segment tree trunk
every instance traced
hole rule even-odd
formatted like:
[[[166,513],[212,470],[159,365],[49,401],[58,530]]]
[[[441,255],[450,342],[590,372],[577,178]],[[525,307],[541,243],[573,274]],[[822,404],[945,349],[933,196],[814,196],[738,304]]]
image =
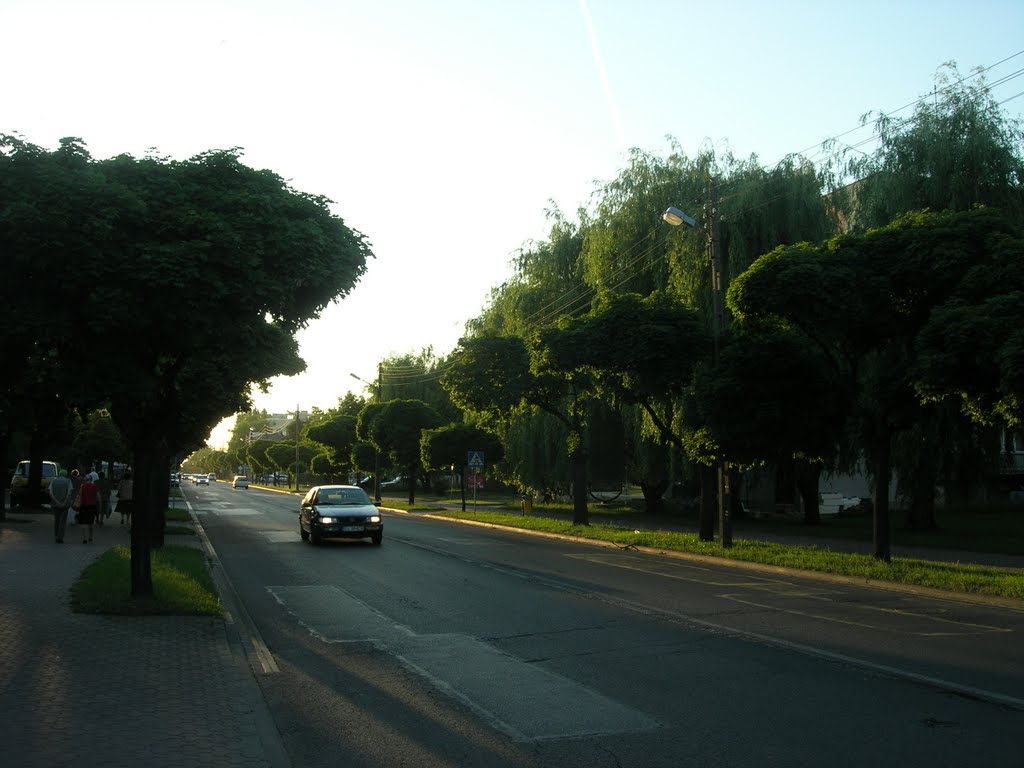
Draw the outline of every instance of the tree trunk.
[[[698,517],[698,535],[700,541],[713,541],[717,506],[717,467],[698,464],[701,493]]]
[[[135,440],[134,445],[134,459],[132,471],[133,491],[131,526],[131,595],[135,598],[153,596],[153,591],[150,554],[150,509],[151,495],[148,487],[151,481],[151,468],[154,463],[154,448],[143,440]]]
[[[169,454],[165,451],[160,451],[158,446],[158,451],[151,466],[151,475],[148,487],[147,505],[150,510],[148,530],[150,546],[155,549],[161,548],[165,544],[166,510],[169,499]]]
[[[7,521],[5,498],[10,485],[11,475],[6,470],[6,466],[2,466],[0,469],[4,474],[0,478],[0,521]],[[0,456],[7,457],[9,448],[10,438],[8,430],[4,429],[0,434]]]
[[[794,464],[795,482],[804,505],[804,515],[803,522],[807,525],[820,525],[819,488],[819,483],[821,471],[821,463],[798,460]]]
[[[416,469],[416,465],[411,465],[408,469],[409,495],[408,500],[410,505],[414,505],[415,501]]]
[[[573,515],[573,521],[575,525],[589,525],[589,517],[587,493],[587,458],[585,450],[579,448],[570,455],[570,462],[572,479]]]
[[[874,471],[875,479],[873,495],[873,523],[874,557],[888,563],[891,562],[891,533],[889,495],[891,468],[891,430],[888,424],[882,423],[877,431],[878,439],[874,452]]]
[[[937,482],[937,472],[934,461],[919,462],[912,481],[910,507],[907,512],[905,526],[910,529],[917,530],[932,530],[937,528],[935,517],[935,489]]]
[[[640,487],[644,496],[645,510],[648,514],[660,515],[665,513],[664,495],[670,485],[668,479],[650,484],[641,483]]]

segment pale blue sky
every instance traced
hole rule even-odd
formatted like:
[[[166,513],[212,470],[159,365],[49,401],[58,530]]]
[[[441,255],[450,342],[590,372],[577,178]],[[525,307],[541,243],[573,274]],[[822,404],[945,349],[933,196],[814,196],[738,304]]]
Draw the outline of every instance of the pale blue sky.
[[[284,0],[109,0],[0,0],[0,66],[5,74],[0,110],[0,129],[52,149],[63,135],[80,136],[97,158],[155,150],[180,159],[208,149],[242,146],[247,164],[276,171],[300,190],[330,197],[347,224],[367,235],[377,257],[355,292],[299,336],[309,372],[279,382],[255,404],[273,411],[332,406],[347,391],[361,387],[348,373],[372,379],[379,359],[432,346],[438,354],[450,351],[493,287],[510,275],[509,258],[522,243],[548,235],[544,212],[553,199],[568,215],[587,203],[596,181],[615,178],[631,146],[665,155],[671,134],[691,156],[706,142],[744,158],[754,153],[767,166],[796,151],[813,156],[822,140],[855,128],[864,112],[897,110],[931,91],[938,66],[953,59],[964,75],[1024,51],[1024,3],[995,0],[969,2],[665,2],[661,0]],[[992,69],[990,82],[1024,69],[1023,54]],[[1024,92],[1024,76],[995,88],[1000,101]],[[1004,104],[1012,115],[1024,114],[1024,96]],[[847,137],[850,144],[870,136],[867,128]]]

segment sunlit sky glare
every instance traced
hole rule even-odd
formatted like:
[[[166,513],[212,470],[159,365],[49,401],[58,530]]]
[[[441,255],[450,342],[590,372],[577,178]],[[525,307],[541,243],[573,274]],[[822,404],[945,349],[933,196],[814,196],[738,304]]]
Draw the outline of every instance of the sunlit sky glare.
[[[944,61],[956,61],[962,74],[997,64],[986,76],[991,83],[1024,69],[1024,4],[1018,0],[863,0],[859,3],[646,0],[0,0],[0,130],[52,150],[64,135],[83,138],[94,158],[149,152],[182,160],[205,150],[243,147],[245,164],[275,171],[300,191],[327,196],[347,225],[367,235],[376,257],[354,291],[299,334],[306,374],[275,380],[269,394],[255,394],[255,406],[275,412],[334,406],[347,391],[364,391],[350,373],[372,381],[379,361],[395,353],[450,352],[493,288],[511,276],[510,260],[518,247],[549,234],[545,211],[555,204],[572,219],[600,182],[615,178],[633,146],[665,156],[672,136],[691,157],[705,145],[771,166],[792,152],[818,159],[821,141],[842,134],[850,145],[871,137],[870,127],[848,134],[866,112],[895,112],[932,92],[935,74]],[[1011,116],[1022,116],[1024,77],[1017,76],[992,89]],[[210,440],[224,443],[223,426]]]

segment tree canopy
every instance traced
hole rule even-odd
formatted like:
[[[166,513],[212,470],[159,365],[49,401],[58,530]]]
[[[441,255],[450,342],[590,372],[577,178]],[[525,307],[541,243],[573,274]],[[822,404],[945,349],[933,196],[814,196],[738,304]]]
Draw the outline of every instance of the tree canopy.
[[[133,588],[149,592],[148,572],[135,571],[136,557],[149,543],[144,509],[165,482],[168,460],[174,452],[198,445],[220,418],[248,407],[250,386],[262,386],[273,376],[303,370],[293,334],[354,288],[372,254],[364,238],[328,210],[329,200],[295,191],[277,174],[244,166],[239,149],[211,151],[183,161],[125,156],[95,161],[78,138],[65,138],[52,153],[8,135],[0,138],[0,247],[8,274],[0,300],[5,328],[2,350],[6,369],[17,372],[1,385],[3,402],[14,404],[61,395],[69,408],[107,407],[131,446],[136,472],[137,526],[133,527]]]

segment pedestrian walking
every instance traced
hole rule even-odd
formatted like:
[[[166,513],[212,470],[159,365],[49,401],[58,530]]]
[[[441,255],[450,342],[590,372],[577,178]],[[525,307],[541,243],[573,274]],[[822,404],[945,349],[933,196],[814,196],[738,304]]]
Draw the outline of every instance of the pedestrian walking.
[[[75,497],[75,492],[73,484],[66,470],[60,470],[59,475],[51,481],[48,490],[51,502],[51,508],[54,519],[54,534],[56,543],[63,543],[67,525],[68,511]]]
[[[76,497],[82,483],[82,478],[78,469],[76,467],[70,471],[70,477]]]
[[[79,525],[86,527],[82,529],[83,543],[93,542],[93,526],[99,511],[99,489],[96,483],[98,476],[96,472],[91,472],[86,475],[79,491],[79,504],[77,517]]]
[[[130,527],[131,521],[133,498],[133,484],[132,475],[129,470],[125,470],[121,480],[118,486],[118,497],[117,508],[121,515],[121,524],[125,526],[126,522]]]
[[[98,480],[96,481],[99,491],[99,512],[98,525],[104,525],[106,519],[111,516],[111,499],[112,485],[110,480],[101,469],[98,473]]]

